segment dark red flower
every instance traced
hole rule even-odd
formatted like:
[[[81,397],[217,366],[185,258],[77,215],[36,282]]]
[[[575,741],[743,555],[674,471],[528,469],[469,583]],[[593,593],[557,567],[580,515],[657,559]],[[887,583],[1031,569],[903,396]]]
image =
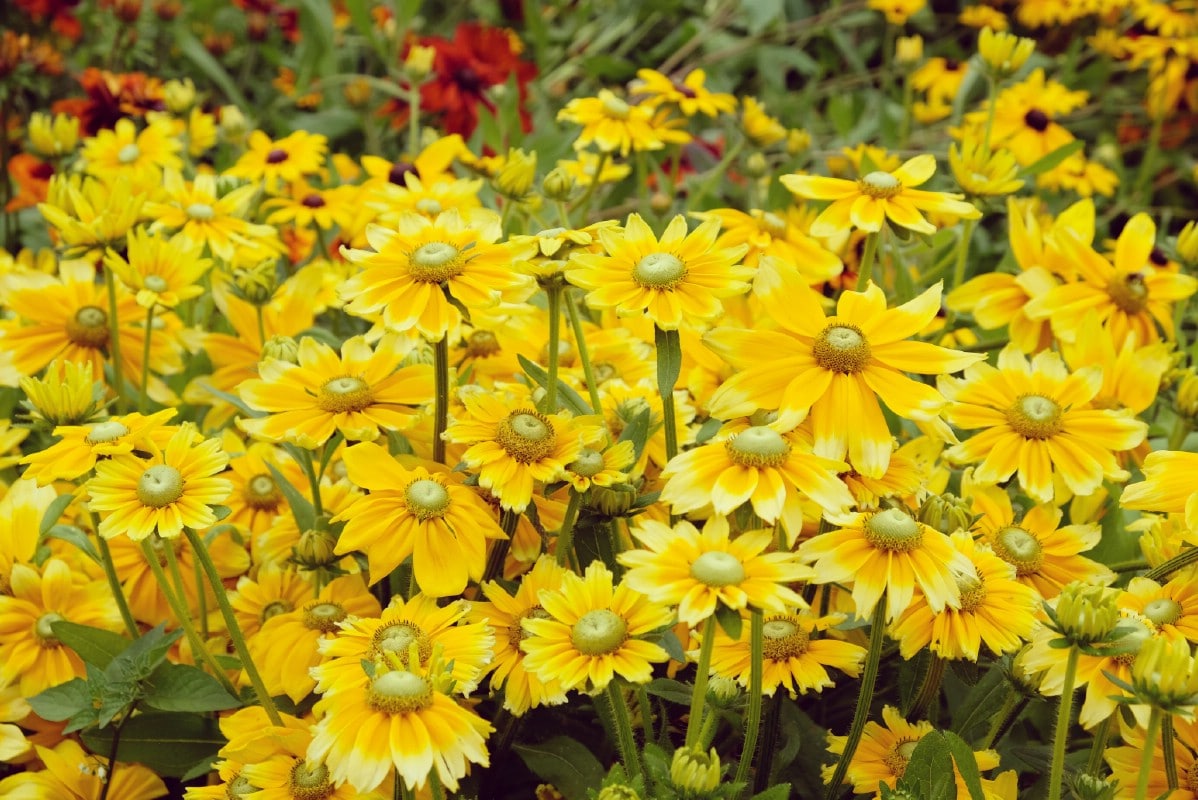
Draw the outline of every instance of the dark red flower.
[[[53,111],[70,113],[81,118],[86,135],[93,135],[101,129],[112,128],[120,118],[128,116],[137,117],[144,116],[147,111],[162,111],[165,107],[162,82],[158,79],[139,72],[116,74],[95,68],[87,68],[78,79],[86,93],[87,98],[73,98],[57,101],[53,106]]]

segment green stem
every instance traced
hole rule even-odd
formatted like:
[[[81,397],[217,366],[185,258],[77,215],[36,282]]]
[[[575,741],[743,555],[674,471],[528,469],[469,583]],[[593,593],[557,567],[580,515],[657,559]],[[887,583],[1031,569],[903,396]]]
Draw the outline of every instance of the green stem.
[[[560,344],[561,298],[563,288],[556,280],[549,283],[545,290],[547,295],[549,322],[548,373],[546,391],[546,411],[550,414],[558,413],[558,376],[560,356],[559,350]]]
[[[510,547],[510,541],[514,534],[520,518],[520,514],[504,508],[500,516],[500,526],[508,538],[494,541],[480,584],[502,577],[504,564]]]
[[[666,330],[655,326],[655,336],[659,393],[662,400],[667,462],[678,454],[676,411],[673,392],[680,373],[681,357],[681,345],[678,330]]]
[[[105,268],[104,272],[109,305],[108,318],[110,333],[110,353],[112,361],[113,377],[113,387],[116,393],[116,408],[119,413],[127,412],[120,347],[118,306],[116,292],[115,277],[111,269]]]
[[[946,660],[936,655],[932,655],[928,668],[925,672],[918,692],[913,702],[908,718],[923,719],[932,702],[938,697],[946,664]]]
[[[850,763],[860,742],[869,714],[879,669],[885,636],[886,618],[886,598],[884,593],[878,600],[873,615],[869,646],[865,665],[853,720],[840,757],[826,792],[826,800],[832,800],[839,796]]]
[[[626,699],[616,679],[608,683],[606,690],[607,699],[611,707],[615,730],[617,735],[619,748],[626,772],[631,781],[643,775]]]
[[[1164,113],[1155,114],[1151,127],[1148,140],[1134,185],[1132,198],[1147,203],[1151,200],[1151,192],[1144,196],[1146,191],[1151,187],[1154,166],[1159,152],[1164,120]]]
[[[709,679],[710,665],[714,644],[717,623],[713,616],[705,621],[697,670],[692,693],[685,743],[688,747],[694,745],[698,739],[701,727]]]
[[[754,760],[756,745],[760,732],[763,701],[763,613],[758,610],[753,610],[750,619],[750,683],[748,691],[748,713],[746,722],[745,737],[735,779],[736,783],[747,783],[750,766]]]
[[[1173,717],[1171,713],[1165,712],[1163,716],[1161,736],[1167,787],[1171,791],[1179,787],[1174,738]]]
[[[574,335],[576,349],[581,363],[591,405],[596,413],[601,413],[602,409],[600,398],[586,341],[580,313],[572,294],[568,288],[563,291],[566,310]]]
[[[145,327],[145,334],[143,346],[143,361],[141,375],[140,391],[138,405],[139,413],[144,414],[148,413],[149,407],[148,385],[150,362],[151,343],[153,330],[153,322],[155,314],[155,306],[151,305],[147,312]]]
[[[584,193],[572,207],[572,211],[582,210],[583,214],[582,220],[585,224],[585,216],[590,207],[590,203],[600,182],[600,177],[611,155],[607,152],[602,152],[599,156],[596,166],[595,172],[589,185]]]
[[[640,711],[643,734],[646,741],[653,741],[655,738],[654,723],[653,715],[654,713],[651,701],[647,691],[643,685],[637,686],[637,701]]]
[[[979,744],[979,749],[989,749],[1000,741],[1027,705],[1028,701],[1027,697],[1012,691],[1008,695],[999,711],[992,719],[991,725],[985,737]]]
[[[448,424],[449,388],[449,350],[448,335],[434,343],[434,382],[435,386],[434,407],[433,460],[439,463],[445,463],[446,453],[446,443],[443,437]]]
[[[140,631],[130,609],[113,562],[111,552],[106,540],[98,534],[99,526],[99,521],[95,512],[90,512],[93,528],[96,532],[96,538],[101,558],[101,562],[111,592],[125,627],[133,639],[140,638]]]
[[[862,258],[858,270],[858,278],[856,286],[856,291],[860,292],[865,290],[869,285],[872,275],[872,271],[878,244],[879,232],[870,232],[866,236]]]
[[[207,595],[206,591],[197,591],[197,614],[199,621],[201,636],[206,642],[210,634],[208,622]],[[204,582],[202,567],[198,560],[194,560],[193,564],[195,584],[198,589],[203,586]]]
[[[1079,651],[1076,646],[1071,645],[1069,649],[1057,718],[1055,723],[1052,756],[1049,778],[1048,796],[1049,800],[1060,800],[1063,783],[1064,758],[1071,718]],[[1146,749],[1150,752],[1152,748],[1149,740]]]
[[[996,113],[996,100],[998,85],[997,80],[992,76],[988,76],[987,81],[988,103],[988,111],[987,118],[983,140],[983,158],[989,158],[991,151],[992,134]]]
[[[231,639],[244,669],[267,716],[273,725],[282,726],[282,721],[271,697],[249,653],[246,641],[238,623],[219,574],[211,558],[201,537],[190,529],[185,529],[185,533],[192,546],[194,555],[201,563],[212,587]]]
[[[743,137],[732,147],[728,150],[723,158],[699,186],[693,196],[688,199],[687,206],[689,210],[697,210],[706,196],[725,173],[727,169],[744,148],[747,139]]]
[[[260,339],[259,344],[259,350],[265,347],[266,339],[263,305],[255,304],[254,309],[255,307],[258,334]]]
[[[1193,563],[1198,561],[1198,547],[1190,547],[1182,551],[1177,555],[1146,573],[1145,577],[1157,581]]]
[[[960,286],[964,281],[972,235],[976,225],[976,220],[967,219],[964,223],[961,237],[958,244],[952,280],[950,290]]]
[[[1111,713],[1096,729],[1093,736],[1090,753],[1086,769],[1087,773],[1096,776],[1100,775],[1102,765],[1103,755],[1116,715]]]
[[[429,774],[430,792],[433,800],[445,800],[446,796],[444,788],[439,777],[438,769],[435,765]]]
[[[776,752],[780,730],[780,719],[784,696],[782,692],[775,692],[771,699],[769,707],[763,724],[764,736],[761,747],[759,748],[760,756],[757,763],[753,784],[753,793],[757,794],[768,788],[772,774],[773,759]]]
[[[1135,796],[1135,800],[1146,800],[1147,796],[1149,779],[1152,771],[1152,763],[1155,752],[1155,742],[1160,731],[1162,712],[1159,707],[1153,706],[1151,710],[1148,725],[1146,730]]]
[[[320,478],[316,470],[311,451],[305,449],[301,449],[303,456],[303,465],[309,481],[314,511],[316,518],[323,516],[323,508],[320,487]]]
[[[1192,428],[1190,420],[1185,416],[1178,414],[1167,441],[1166,449],[1174,451],[1181,450]]]
[[[571,487],[567,506],[559,532],[556,547],[556,561],[559,566],[567,566],[573,546],[573,531],[580,507],[583,494]]]
[[[112,741],[109,750],[108,762],[103,779],[99,800],[107,800],[113,782],[113,778],[116,768],[120,737],[123,728],[133,711],[133,707],[130,708],[114,726]]]

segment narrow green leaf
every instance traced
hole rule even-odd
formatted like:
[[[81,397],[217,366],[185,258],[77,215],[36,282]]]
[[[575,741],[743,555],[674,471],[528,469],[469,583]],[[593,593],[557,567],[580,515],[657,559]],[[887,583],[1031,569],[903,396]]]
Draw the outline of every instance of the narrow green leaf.
[[[644,686],[649,694],[681,706],[689,706],[693,695],[691,686],[672,679],[662,678],[656,678]]]
[[[230,393],[218,389],[208,384],[201,381],[200,386],[212,395],[229,403],[235,407],[244,415],[250,418],[260,418],[266,416],[267,412],[257,410],[250,407],[239,397]]]
[[[300,493],[283,475],[273,464],[267,463],[276,484],[287,500],[298,527],[301,532],[312,530],[315,526],[315,509],[311,502]]]
[[[639,460],[649,437],[650,429],[651,413],[649,407],[644,407],[632,419],[627,422],[619,437],[618,441],[631,441],[633,446],[635,455],[634,462]]]
[[[668,392],[672,392],[681,373],[682,358],[680,336],[677,330],[664,330],[655,326],[655,343],[657,348],[658,386],[663,395]]]
[[[45,537],[56,524],[64,511],[75,498],[73,494],[64,494],[56,497],[49,505],[41,520],[39,530],[39,535]]]
[[[86,532],[76,526],[68,525],[55,525],[43,534],[45,538],[54,538],[66,541],[72,544],[96,563],[101,563],[101,558],[92,541]]]
[[[163,711],[189,711],[200,712],[224,710],[241,706],[240,699],[229,694],[214,677],[193,666],[169,663],[164,663],[154,670],[145,689],[144,702],[151,707]]]
[[[194,64],[196,68],[217,86],[231,103],[243,109],[248,109],[252,107],[233,79],[221,65],[204,47],[197,37],[180,24],[175,28],[173,42],[182,54]]]
[[[717,603],[715,617],[720,626],[729,637],[734,641],[739,641],[742,630],[742,618],[740,612],[730,608],[722,603]]]
[[[141,763],[164,777],[179,777],[187,773],[199,762],[216,754],[227,741],[220,731],[216,720],[200,714],[151,711],[131,717],[122,727],[116,760]],[[114,729],[110,727],[100,730],[86,731],[81,734],[83,741],[92,752],[107,754],[111,748]]]
[[[516,744],[513,748],[533,773],[552,784],[568,800],[587,800],[590,789],[601,785],[606,772],[588,747],[569,737],[558,736],[536,745]]]
[[[116,656],[120,654],[131,644],[131,640],[110,631],[61,620],[52,623],[51,628],[59,641],[72,649],[84,662],[102,669],[106,668]]]
[[[945,739],[958,771],[966,784],[971,800],[985,800],[985,796],[982,788],[980,774],[974,751],[963,739],[951,731],[942,733]]]
[[[790,791],[791,787],[789,783],[777,784],[753,796],[752,800],[787,800],[790,796]]]
[[[334,26],[332,4],[324,0],[299,0],[299,25],[302,33],[297,56],[299,67],[297,71],[296,84],[300,91],[307,91],[313,77],[321,77],[333,74],[335,70],[336,55],[333,42]]]
[[[1074,140],[1051,152],[1019,171],[1018,177],[1026,179],[1049,171],[1056,167],[1070,157],[1084,149],[1086,143],[1082,140]]]
[[[595,414],[595,410],[575,391],[564,383],[558,378],[558,397],[559,403],[573,414],[579,416]],[[532,381],[543,388],[548,388],[548,372],[539,365],[522,355],[518,355],[518,360],[522,368]],[[549,409],[549,413],[557,413],[558,409]]]
[[[718,433],[724,422],[715,418],[711,418],[703,423],[696,434],[696,444],[703,444],[707,442]]]

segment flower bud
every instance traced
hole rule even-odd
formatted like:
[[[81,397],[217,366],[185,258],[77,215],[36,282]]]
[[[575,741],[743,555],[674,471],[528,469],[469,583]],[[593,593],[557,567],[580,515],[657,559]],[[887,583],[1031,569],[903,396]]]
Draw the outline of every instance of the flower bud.
[[[1116,786],[1108,782],[1102,777],[1082,771],[1077,773],[1073,780],[1072,787],[1073,795],[1080,800],[1113,800],[1116,790]]]
[[[434,48],[417,45],[412,45],[404,61],[404,73],[412,80],[416,82],[423,81],[431,72],[436,51]]]
[[[1167,638],[1163,636],[1152,636],[1142,643],[1131,668],[1131,684],[1138,700],[1168,712],[1192,715],[1193,707],[1198,700],[1198,664],[1193,657],[1188,641],[1183,638]]]
[[[265,306],[273,297],[278,285],[278,276],[275,262],[271,260],[265,260],[251,267],[235,269],[233,275],[233,285],[235,293],[244,300],[256,306]]]
[[[1088,645],[1102,641],[1110,635],[1119,621],[1118,591],[1104,587],[1075,581],[1063,587],[1058,598],[1055,611],[1060,632],[1073,645]]]
[[[563,167],[556,167],[543,178],[541,186],[542,191],[547,198],[554,201],[568,202],[573,193],[576,185],[572,176]]]
[[[708,701],[718,708],[729,708],[736,703],[742,693],[740,687],[734,679],[720,675],[711,676],[708,684],[707,695]]]
[[[633,787],[622,784],[614,784],[602,788],[596,797],[596,800],[641,800],[639,795]]]
[[[673,204],[673,200],[670,196],[663,192],[654,192],[649,199],[650,208],[655,214],[664,215],[669,211]]]
[[[1198,222],[1189,221],[1177,236],[1176,247],[1178,258],[1190,266],[1198,265]]]
[[[248,122],[239,108],[234,105],[226,105],[219,108],[219,127],[226,140],[238,140],[245,135],[248,130]]]
[[[90,365],[55,360],[48,366],[42,378],[22,377],[19,383],[27,399],[22,402],[31,419],[52,428],[61,425],[78,425],[103,417],[106,391],[103,383],[95,381]]]
[[[1192,419],[1198,416],[1198,375],[1192,367],[1182,373],[1180,379],[1177,383],[1176,409],[1180,415]]]
[[[1029,667],[1026,662],[1031,649],[1031,645],[1024,645],[1013,657],[1008,666],[1004,668],[1004,674],[1008,681],[1021,693],[1030,697],[1037,696],[1044,672]]]
[[[923,57],[923,38],[917,34],[909,37],[898,37],[896,41],[895,60],[898,65],[911,66],[919,63]]]
[[[812,141],[810,133],[805,129],[797,128],[799,129],[789,129],[787,133],[786,148],[788,155],[795,156],[809,149]]]
[[[196,101],[196,88],[190,77],[182,80],[169,80],[164,86],[164,101],[168,110],[175,114],[181,115],[190,110]]]
[[[79,143],[80,121],[77,117],[66,114],[56,114],[51,117],[48,113],[36,112],[31,115],[27,133],[31,150],[42,157],[57,157],[73,153]]]
[[[761,177],[769,173],[769,165],[763,154],[759,152],[754,152],[746,159],[745,166],[746,173],[751,176],[757,178]]]
[[[687,746],[675,751],[670,771],[671,783],[684,795],[697,796],[712,792],[720,785],[721,767],[718,755],[714,747],[705,753],[697,747]]]
[[[261,360],[272,359],[284,361],[294,364],[298,364],[298,343],[294,338],[287,336],[273,336],[264,343],[261,355]]]
[[[629,484],[615,484],[609,487],[593,485],[584,500],[588,507],[606,516],[613,517],[621,516],[629,512],[637,497],[637,490]]]
[[[351,107],[358,108],[363,108],[370,102],[372,91],[371,85],[365,79],[358,79],[347,82],[343,89],[343,95]]]
[[[536,176],[537,154],[534,150],[531,154],[519,148],[511,148],[503,165],[493,179],[492,185],[496,192],[514,201],[523,201],[529,193]]]
[[[1001,78],[1009,77],[1019,70],[1035,50],[1035,43],[1033,39],[1020,37],[1005,31],[997,32],[987,26],[980,34],[978,45],[979,53],[983,61],[996,77]]]
[[[952,494],[930,495],[920,508],[918,514],[919,521],[947,535],[960,530],[969,530],[973,521],[973,515],[968,502]]]
[[[319,522],[316,527],[301,534],[299,541],[293,550],[292,561],[303,569],[312,570],[326,568],[336,563],[340,558],[334,551],[337,541],[337,535]]]

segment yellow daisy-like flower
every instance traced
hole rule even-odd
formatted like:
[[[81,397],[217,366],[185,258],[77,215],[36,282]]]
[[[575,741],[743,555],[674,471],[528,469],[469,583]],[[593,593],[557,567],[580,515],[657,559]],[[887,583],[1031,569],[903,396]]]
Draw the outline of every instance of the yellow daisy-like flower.
[[[745,245],[749,247],[743,258],[745,266],[756,267],[762,256],[770,256],[798,270],[813,285],[830,280],[843,272],[844,264],[838,256],[805,233],[811,214],[795,206],[785,210],[768,211],[750,208],[747,212],[728,208],[692,213],[700,220],[715,219],[720,222],[720,235],[716,242],[716,248],[727,248]]]
[[[755,147],[763,149],[778,143],[786,139],[788,134],[787,129],[778,119],[766,113],[766,105],[753,97],[747,96],[742,98],[742,127],[746,136]]]
[[[856,515],[852,524],[840,529],[820,534],[802,543],[798,551],[801,560],[813,563],[816,575],[811,582],[851,584],[857,615],[868,619],[884,596],[887,607],[886,619],[894,620],[911,605],[917,587],[934,613],[941,613],[946,607],[959,608],[962,602],[958,578],[974,574],[974,567],[967,555],[954,548],[946,536],[916,520],[900,508]]]
[[[334,552],[341,555],[357,550],[367,553],[371,585],[385,577],[411,555],[415,579],[423,593],[436,598],[460,594],[471,580],[480,580],[485,569],[487,540],[507,538],[487,505],[474,491],[441,472],[431,472],[421,465],[406,470],[382,447],[366,442],[347,449],[342,456],[351,481],[370,491],[333,519],[346,522]]]
[[[164,169],[181,170],[184,163],[179,156],[183,144],[173,135],[173,125],[168,118],[158,117],[151,120],[143,130],[138,132],[133,121],[128,118],[119,119],[113,128],[99,130],[94,137],[84,140],[82,152],[86,172],[108,183],[120,178],[126,178],[136,190],[146,191],[154,188],[160,180]]]
[[[672,526],[649,520],[642,521],[631,533],[645,549],[626,550],[618,556],[619,562],[629,568],[622,582],[657,603],[678,606],[678,620],[694,628],[715,613],[718,605],[738,610],[752,606],[758,610],[777,611],[806,606],[802,598],[785,584],[808,580],[814,575],[809,568],[799,563],[795,554],[788,552],[764,553],[774,538],[769,529],[744,532],[732,540],[726,518],[709,519],[701,532],[685,519]]]
[[[194,181],[186,181],[178,171],[168,170],[162,175],[162,200],[146,203],[146,216],[154,220],[151,231],[167,230],[177,232],[188,240],[206,245],[212,254],[226,262],[233,262],[239,252],[254,254],[260,259],[277,255],[283,249],[274,226],[257,224],[247,221],[250,206],[259,190],[257,185],[246,185],[222,192],[216,175],[202,173],[195,176]]]
[[[1130,609],[1143,615],[1166,634],[1179,634],[1191,642],[1198,642],[1198,585],[1192,575],[1183,574],[1162,585],[1146,577],[1133,577],[1118,599],[1120,607]]]
[[[152,212],[147,208],[147,194],[134,190],[128,179],[120,178],[109,184],[87,177],[63,173],[53,176],[50,180],[47,201],[38,205],[39,212],[56,231],[65,248],[65,256],[91,259],[109,245],[119,246],[131,228]]]
[[[603,153],[619,152],[622,157],[634,151],[658,150],[666,145],[660,136],[663,130],[654,125],[654,108],[649,105],[631,104],[607,89],[601,89],[596,97],[571,99],[557,114],[557,120],[578,124],[584,127],[574,144],[575,150],[582,150],[592,143],[596,144]]]
[[[852,784],[854,793],[879,796],[878,784],[884,784],[893,789],[904,772],[918,742],[927,734],[936,730],[931,723],[924,721],[913,723],[906,721],[896,707],[886,706],[882,710],[883,724],[872,721],[866,724],[860,743],[849,765],[846,777]],[[998,755],[992,750],[974,751],[978,769],[983,772],[997,767],[999,763]],[[838,756],[843,753],[847,737],[828,734],[828,752]],[[965,796],[968,790],[955,764],[953,770],[959,796]],[[835,763],[823,767],[823,777],[825,781],[831,780],[835,771]]]
[[[717,220],[708,220],[688,234],[685,216],[676,216],[668,225],[659,241],[639,214],[631,213],[622,231],[602,228],[597,234],[607,254],[575,253],[566,271],[567,280],[588,291],[587,304],[599,308],[615,308],[620,315],[638,315],[643,311],[660,329],[675,330],[685,321],[696,323],[712,319],[723,311],[718,299],[746,292],[753,270],[738,263],[748,249],[747,245],[724,248],[715,247],[720,225]]]
[[[125,256],[109,248],[103,262],[136,296],[139,305],[147,309],[163,306],[173,308],[181,302],[202,295],[206,289],[198,281],[212,265],[211,260],[200,257],[203,245],[182,236],[167,238],[134,229],[128,236]]]
[[[886,221],[919,233],[934,234],[937,228],[925,218],[921,212],[948,214],[967,219],[978,219],[981,212],[958,195],[915,189],[930,179],[936,168],[935,157],[926,154],[912,158],[893,171],[873,171],[856,181],[808,175],[787,175],[780,178],[784,186],[794,194],[802,198],[834,201],[811,223],[810,234],[819,238],[845,233],[854,227],[869,232],[879,232]]]
[[[1153,742],[1146,742],[1146,727],[1136,724],[1128,724],[1124,719],[1119,719],[1120,746],[1106,748],[1104,758],[1115,776],[1122,777],[1114,797],[1117,800],[1135,800],[1136,782],[1131,776],[1139,775],[1145,748],[1153,748],[1146,797],[1166,797],[1170,800],[1198,800],[1198,721],[1186,719],[1180,715],[1173,715],[1172,722],[1174,772],[1179,786],[1172,789],[1162,737],[1154,737]]]
[[[585,447],[603,442],[607,432],[590,418],[572,419],[568,413],[545,415],[536,410],[530,402],[481,391],[461,391],[460,396],[467,415],[450,423],[445,435],[446,441],[470,445],[461,458],[468,467],[478,471],[479,485],[497,495],[503,508],[516,512],[522,512],[531,501],[535,482],[549,482],[558,478],[566,467],[578,459]]]
[[[242,632],[248,638],[254,637],[265,622],[276,616],[294,611],[314,598],[316,594],[312,582],[295,570],[282,568],[274,564],[264,564],[259,567],[255,577],[241,576],[238,580],[235,592],[229,594],[230,601]]]
[[[767,425],[755,425],[681,453],[668,463],[661,476],[665,483],[661,496],[679,515],[710,508],[716,515],[727,516],[746,503],[750,503],[756,515],[768,525],[781,520],[791,545],[802,531],[804,499],[814,500],[829,517],[844,517],[850,513],[854,504],[853,496],[837,474],[848,469],[848,464],[814,455],[800,434],[776,422]]]
[[[576,459],[567,465],[562,476],[579,493],[585,492],[593,486],[605,487],[626,481],[628,477],[628,471],[635,461],[635,451],[632,441],[624,440],[602,449],[598,447],[584,447]]]
[[[369,317],[380,313],[383,325],[397,333],[413,329],[434,342],[461,328],[462,315],[455,302],[469,309],[495,306],[504,296],[511,300],[523,299],[534,290],[532,279],[511,268],[512,255],[509,246],[495,243],[501,236],[500,219],[495,213],[478,209],[466,214],[452,208],[431,219],[412,212],[401,214],[396,231],[373,225],[366,227],[366,238],[373,251],[342,249],[343,257],[364,269],[341,287],[340,293],[348,313]]]
[[[379,437],[381,430],[405,430],[415,424],[418,413],[409,407],[426,402],[432,382],[431,366],[420,364],[401,367],[402,355],[385,340],[373,351],[364,337],[357,336],[344,341],[339,355],[329,346],[309,336],[300,341],[297,364],[278,359],[265,359],[258,368],[262,379],[245,381],[240,387],[241,398],[251,407],[271,413],[268,417],[239,420],[240,426],[255,437],[274,442],[287,441],[310,450],[323,445],[339,430],[350,441],[371,441]]]
[[[11,593],[9,579],[13,565],[19,563],[32,564],[40,542],[40,526],[45,513],[58,496],[57,490],[48,486],[40,486],[34,481],[22,478],[12,483],[0,501],[0,595]]]
[[[108,796],[125,800],[149,800],[170,794],[161,778],[148,768],[139,764],[120,763],[119,768],[114,765],[107,787],[105,777],[110,767],[106,758],[87,752],[74,739],[65,739],[52,747],[36,746],[37,757],[45,767],[40,770],[26,770],[0,780],[0,797],[19,797],[49,800],[89,800],[100,797],[107,788]]]
[[[654,106],[665,104],[676,105],[686,117],[692,117],[698,112],[710,117],[715,117],[722,113],[731,113],[735,110],[737,101],[734,95],[710,92],[705,86],[706,72],[700,69],[691,70],[682,80],[671,78],[655,70],[649,69],[639,69],[636,76],[642,82],[637,88],[637,92],[649,95],[649,103]]]
[[[557,591],[568,569],[557,564],[553,556],[542,556],[521,579],[513,595],[497,582],[488,582],[481,587],[489,602],[473,604],[472,617],[484,621],[495,630],[495,647],[490,683],[491,690],[503,689],[503,707],[516,716],[521,716],[531,709],[545,705],[557,705],[566,701],[566,694],[557,678],[543,680],[525,667],[525,654],[519,646],[530,635],[522,626],[524,618],[547,618],[539,598],[542,591]]]
[[[1186,526],[1192,529],[1198,529],[1198,490],[1194,486],[1193,476],[1198,468],[1198,454],[1178,451],[1156,451],[1148,454],[1142,466],[1144,480],[1126,486],[1120,498],[1120,503],[1124,508],[1137,510],[1185,514]]]
[[[994,554],[988,546],[975,543],[970,533],[960,531],[949,536],[952,545],[973,563],[973,574],[956,575],[960,594],[960,608],[946,608],[938,614],[933,612],[923,597],[918,597],[890,630],[891,636],[899,641],[901,656],[910,659],[927,646],[940,658],[977,660],[982,642],[998,655],[1018,649],[1031,635],[1037,623],[1040,597],[1037,592],[1017,580],[1014,567]]]
[[[1144,441],[1147,425],[1136,419],[1131,412],[1091,408],[1090,404],[1102,386],[1102,369],[1091,365],[1070,374],[1058,354],[1046,351],[1035,356],[1031,362],[1010,344],[999,355],[997,368],[981,363],[968,368],[963,379],[941,378],[940,389],[954,402],[945,413],[948,420],[962,429],[984,429],[944,454],[958,463],[978,463],[973,478],[982,483],[999,483],[1017,473],[1021,489],[1038,502],[1050,502],[1054,496],[1054,477],[1059,476],[1074,494],[1084,496],[1098,490],[1104,478],[1124,481],[1129,474],[1119,466],[1112,452],[1131,449]]]
[[[227,175],[255,182],[262,181],[271,192],[280,184],[301,181],[304,176],[318,172],[323,165],[327,148],[327,139],[324,135],[298,130],[277,141],[272,141],[263,131],[255,130],[249,136],[246,152],[241,156],[235,165],[226,171]]]
[[[840,461],[847,454],[854,468],[865,476],[878,478],[885,474],[892,450],[892,436],[878,403],[879,397],[900,417],[926,423],[934,421],[946,402],[938,391],[902,373],[940,374],[961,370],[985,357],[907,339],[923,329],[939,312],[941,287],[938,283],[899,308],[887,309],[884,292],[873,283],[865,292],[843,291],[834,316],[825,316],[821,299],[794,270],[765,269],[765,259],[754,288],[767,313],[778,323],[780,329],[756,331],[719,328],[706,335],[703,342],[740,371],[717,389],[709,404],[710,414],[722,419],[746,416],[761,408],[810,414],[816,455]]]
[[[23,477],[35,479],[39,485],[47,486],[58,480],[73,480],[89,473],[100,459],[130,453],[141,445],[142,440],[159,432],[176,415],[176,409],[170,407],[149,416],[134,413],[80,426],[57,426],[52,433],[61,439],[52,445],[22,458],[21,463],[29,466]],[[163,447],[170,432],[157,436],[157,444]]]
[[[631,172],[631,166],[627,164],[617,164],[610,159],[588,151],[577,152],[577,160],[559,160],[556,165],[565,170],[572,179],[581,187],[588,187],[597,181],[601,184],[617,183],[627,177]]]
[[[584,689],[593,692],[603,691],[616,675],[632,683],[646,683],[652,678],[652,663],[667,661],[668,655],[662,647],[641,637],[668,626],[674,618],[670,607],[653,602],[624,583],[614,587],[612,573],[599,561],[587,567],[584,577],[566,572],[559,591],[542,591],[539,598],[547,617],[526,616],[521,623],[530,636],[519,643],[526,655],[524,665],[543,681],[558,680],[563,690]]]
[[[166,538],[179,536],[184,528],[203,529],[215,524],[217,518],[212,506],[220,503],[231,493],[232,485],[228,480],[217,476],[227,465],[229,458],[216,439],[202,439],[192,425],[186,423],[173,434],[162,449],[151,446],[152,458],[144,459],[132,453],[114,456],[96,464],[96,476],[87,483],[91,509],[105,513],[99,527],[99,535],[109,539],[124,534],[138,542],[155,532]]]
[[[762,688],[764,694],[771,696],[780,688],[785,688],[792,697],[812,691],[819,693],[835,685],[826,668],[831,667],[853,677],[858,676],[867,653],[866,649],[858,645],[824,636],[818,637],[812,635],[844,621],[843,614],[816,617],[804,612],[784,611],[765,615],[763,619]],[[743,623],[740,638],[734,641],[719,627],[716,632],[711,661],[711,673],[735,679],[744,688],[750,685],[752,659],[749,626]]]

